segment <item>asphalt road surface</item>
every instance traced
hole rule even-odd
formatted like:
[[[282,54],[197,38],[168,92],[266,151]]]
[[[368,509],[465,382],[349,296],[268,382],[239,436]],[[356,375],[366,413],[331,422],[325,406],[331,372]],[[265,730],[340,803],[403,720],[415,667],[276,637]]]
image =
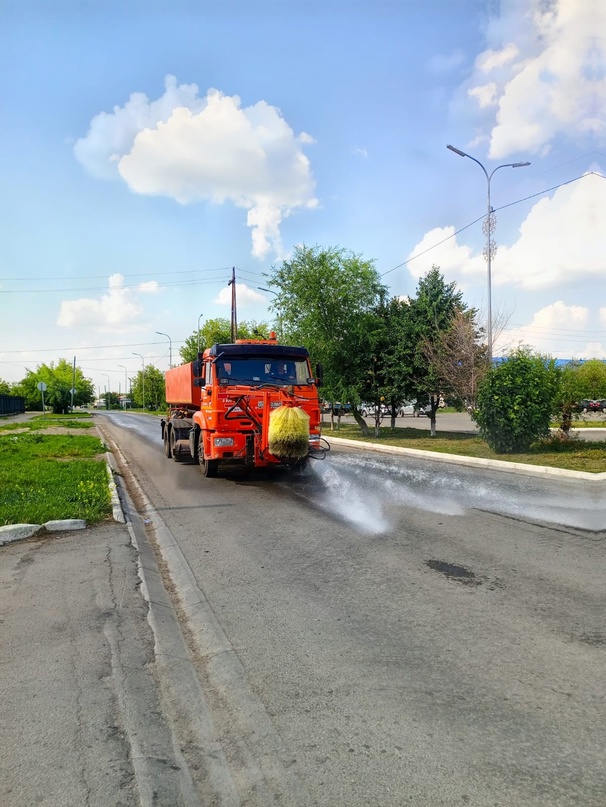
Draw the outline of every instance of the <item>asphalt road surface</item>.
[[[146,521],[182,559],[188,586],[166,581],[181,600],[184,631],[195,659],[215,737],[236,796],[211,803],[309,805],[323,807],[475,805],[485,807],[602,807],[606,802],[606,582],[602,503],[584,486],[510,475],[502,476],[358,452],[333,451],[306,476],[233,473],[205,480],[196,466],[164,458],[158,419],[117,413],[98,418],[126,458],[126,478],[131,472],[147,498]]]

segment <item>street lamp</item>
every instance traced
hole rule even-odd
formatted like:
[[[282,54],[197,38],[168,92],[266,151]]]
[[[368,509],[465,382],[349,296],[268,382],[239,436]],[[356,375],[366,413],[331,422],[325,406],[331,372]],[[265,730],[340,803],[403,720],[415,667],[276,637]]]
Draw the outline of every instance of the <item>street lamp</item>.
[[[124,408],[126,411],[126,402],[128,394],[128,382],[127,369],[125,366],[121,365],[116,365],[119,367],[125,370],[125,382],[124,403]],[[132,407],[132,401],[131,403],[131,409]]]
[[[139,353],[133,352],[133,355],[137,355],[141,357],[142,361],[142,389],[143,405],[143,409],[145,409],[145,368],[144,359],[143,355]]]
[[[278,310],[278,322],[280,333],[280,338],[282,338],[282,318],[279,307]],[[267,288],[261,287],[257,287],[258,289],[272,294],[278,297],[277,292]]]
[[[486,176],[487,182],[487,213],[483,229],[486,236],[485,257],[487,264],[487,288],[488,292],[487,309],[487,326],[488,358],[489,366],[492,365],[493,342],[492,329],[491,281],[491,273],[492,255],[496,250],[496,246],[491,237],[496,226],[496,218],[491,206],[491,179],[495,172],[501,168],[506,167],[516,168],[529,166],[531,162],[518,162],[499,165],[489,174],[484,166],[480,161],[463,151],[451,145],[447,145],[447,148],[460,156],[469,158],[480,166]]]
[[[197,337],[197,351],[199,354],[200,350],[200,321],[204,314],[200,314],[198,318]]]
[[[107,379],[108,385],[106,388],[106,409],[110,409],[109,402],[109,395],[111,395],[111,384],[109,376],[107,374],[103,373],[104,377]]]
[[[169,367],[172,367],[172,341],[169,335],[165,333],[161,332],[156,332],[158,335],[162,335],[167,337],[169,341]]]

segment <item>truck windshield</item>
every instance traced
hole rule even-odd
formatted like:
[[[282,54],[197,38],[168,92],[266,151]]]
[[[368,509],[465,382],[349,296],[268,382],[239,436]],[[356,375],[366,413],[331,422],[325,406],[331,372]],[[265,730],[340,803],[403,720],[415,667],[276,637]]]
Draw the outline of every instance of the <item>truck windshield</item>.
[[[216,371],[219,383],[228,384],[241,384],[252,385],[269,384],[286,386],[307,384],[310,382],[307,362],[303,360],[273,357],[269,358],[255,356],[242,358],[231,357],[222,358],[216,361]]]

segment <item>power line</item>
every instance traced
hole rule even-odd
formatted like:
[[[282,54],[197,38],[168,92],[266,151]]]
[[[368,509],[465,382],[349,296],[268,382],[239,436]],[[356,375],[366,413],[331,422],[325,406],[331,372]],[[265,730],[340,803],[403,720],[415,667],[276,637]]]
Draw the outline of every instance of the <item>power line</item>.
[[[453,233],[425,250],[412,256],[406,260],[383,273],[379,276],[383,277],[409,263],[434,249],[480,221],[486,218],[486,214],[484,214]],[[591,171],[567,181],[558,184],[539,192],[499,207],[492,209],[496,212],[550,192],[559,188],[577,181],[591,175],[606,179],[603,175],[593,171]]]

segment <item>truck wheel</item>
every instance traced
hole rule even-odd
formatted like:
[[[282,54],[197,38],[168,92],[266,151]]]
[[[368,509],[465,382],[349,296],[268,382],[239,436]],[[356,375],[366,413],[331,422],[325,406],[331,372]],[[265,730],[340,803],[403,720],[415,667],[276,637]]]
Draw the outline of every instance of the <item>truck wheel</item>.
[[[200,434],[198,442],[198,460],[201,472],[206,478],[214,478],[217,476],[218,468],[218,460],[204,460],[204,442],[202,434]]]
[[[202,467],[202,471],[204,476],[208,478],[214,478],[217,476],[218,468],[218,460],[205,460]]]
[[[163,439],[165,456],[170,459],[172,456],[172,452],[170,443],[169,432],[168,428],[165,427]]]

